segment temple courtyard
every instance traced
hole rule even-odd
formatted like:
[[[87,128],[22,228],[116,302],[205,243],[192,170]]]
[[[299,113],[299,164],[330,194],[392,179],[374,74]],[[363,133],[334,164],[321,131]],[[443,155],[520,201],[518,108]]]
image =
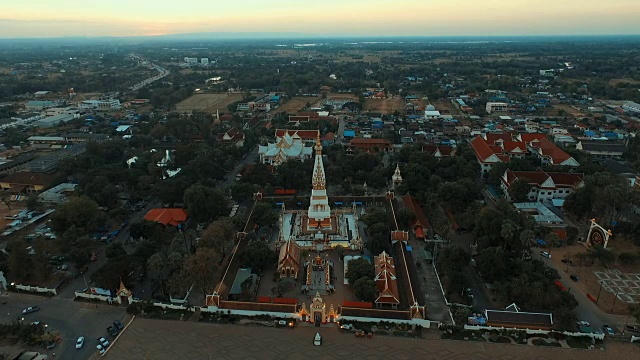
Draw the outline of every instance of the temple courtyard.
[[[107,359],[132,360],[147,359],[151,360],[196,359],[368,359],[392,358],[397,360],[408,359],[431,359],[454,360],[465,359],[486,360],[491,359],[512,360],[521,359],[550,360],[559,359],[568,360],[615,359],[620,360],[637,359],[639,348],[630,343],[607,342],[607,351],[567,349],[506,344],[440,340],[438,332],[427,332],[424,339],[414,339],[386,336],[376,336],[372,339],[356,338],[352,333],[342,333],[335,327],[325,327],[299,326],[292,329],[210,324],[180,321],[136,319],[111,347],[106,355]],[[322,336],[323,342],[321,346],[313,346],[313,337],[318,330]]]

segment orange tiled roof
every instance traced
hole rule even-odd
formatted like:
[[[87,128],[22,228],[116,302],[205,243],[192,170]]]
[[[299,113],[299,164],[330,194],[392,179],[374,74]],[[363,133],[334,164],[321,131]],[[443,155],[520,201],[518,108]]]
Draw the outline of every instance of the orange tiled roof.
[[[181,208],[155,208],[157,209],[152,209],[146,214],[144,218],[145,220],[163,224],[164,225],[178,226],[186,220],[188,216],[187,212]]]

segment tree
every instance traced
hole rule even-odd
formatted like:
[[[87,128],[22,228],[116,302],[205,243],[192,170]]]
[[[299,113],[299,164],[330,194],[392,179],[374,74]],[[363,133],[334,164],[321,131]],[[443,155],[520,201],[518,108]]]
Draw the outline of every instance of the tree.
[[[73,197],[65,203],[59,206],[51,216],[51,227],[56,233],[61,234],[70,227],[74,226],[82,230],[86,233],[92,231],[100,225],[102,219],[101,214],[98,208],[98,204],[93,200],[85,196]]]
[[[211,293],[215,284],[215,275],[221,258],[211,249],[201,248],[185,259],[184,269],[187,279],[199,287],[203,294],[207,294]]]
[[[105,252],[108,259],[111,259],[126,255],[128,254],[121,243],[113,243],[109,245],[108,245]]]
[[[154,253],[147,261],[147,270],[156,274],[156,277],[161,286],[161,291],[164,295],[164,284],[165,278],[164,273],[166,265],[165,257],[159,253]]]
[[[339,257],[341,261],[344,257],[346,250],[343,246],[339,245],[333,249],[335,253],[339,256]]]
[[[389,219],[387,213],[382,209],[377,207],[369,208],[367,214],[363,217],[363,221],[367,227],[377,223],[388,223]]]
[[[512,182],[512,183],[508,190],[510,198],[516,203],[525,202],[528,200],[528,195],[532,188],[532,185],[530,184],[528,179],[523,179],[519,178]]]
[[[220,216],[228,211],[228,206],[226,198],[221,190],[212,188],[201,184],[195,184],[188,188],[184,194],[184,202],[190,216],[197,222],[205,222],[211,219]]]
[[[256,223],[260,226],[271,226],[277,223],[278,219],[278,213],[273,208],[271,204],[264,202],[260,202],[255,205],[252,215]]]
[[[267,242],[255,240],[250,242],[247,246],[240,254],[241,263],[243,267],[251,267],[253,271],[259,274],[268,266],[276,262],[277,260],[277,255],[269,246]]]
[[[375,298],[377,290],[375,282],[371,278],[367,277],[361,277],[353,283],[353,289],[356,296],[362,301],[371,302],[375,301]]]
[[[199,242],[199,246],[213,249],[218,254],[223,257],[226,255],[226,249],[233,240],[234,232],[233,224],[227,219],[221,219],[210,223],[203,233],[202,238]]]
[[[407,208],[404,207],[398,211],[397,219],[400,227],[403,229],[407,229],[412,221],[415,219],[415,213],[411,210]]]
[[[373,267],[366,259],[361,257],[362,258],[353,259],[347,263],[348,269],[345,275],[349,282],[353,284],[357,280],[361,278],[366,277],[371,279],[375,276]]]
[[[36,194],[29,194],[26,201],[26,205],[28,210],[33,211],[42,211],[44,208],[44,206]]]

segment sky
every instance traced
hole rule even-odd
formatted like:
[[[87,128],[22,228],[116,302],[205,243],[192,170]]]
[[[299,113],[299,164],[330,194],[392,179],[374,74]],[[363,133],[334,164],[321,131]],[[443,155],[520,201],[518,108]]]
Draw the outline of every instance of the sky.
[[[0,38],[35,38],[78,36],[136,36],[212,32],[268,32],[297,33],[326,36],[465,36],[578,35],[640,34],[640,0],[366,0],[172,0],[2,0],[0,4]]]

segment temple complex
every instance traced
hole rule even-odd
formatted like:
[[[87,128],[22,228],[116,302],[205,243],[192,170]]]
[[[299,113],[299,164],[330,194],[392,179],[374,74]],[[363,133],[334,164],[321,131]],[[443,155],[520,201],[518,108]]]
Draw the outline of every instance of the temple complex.
[[[298,246],[303,249],[318,251],[323,251],[339,246],[354,250],[361,249],[363,245],[358,230],[358,217],[354,204],[352,208],[331,209],[326,188],[326,179],[323,162],[322,147],[319,136],[314,147],[315,153],[315,159],[312,178],[312,191],[308,210],[287,210],[282,206],[279,222],[280,232],[278,239],[279,247],[290,241],[295,241]]]

